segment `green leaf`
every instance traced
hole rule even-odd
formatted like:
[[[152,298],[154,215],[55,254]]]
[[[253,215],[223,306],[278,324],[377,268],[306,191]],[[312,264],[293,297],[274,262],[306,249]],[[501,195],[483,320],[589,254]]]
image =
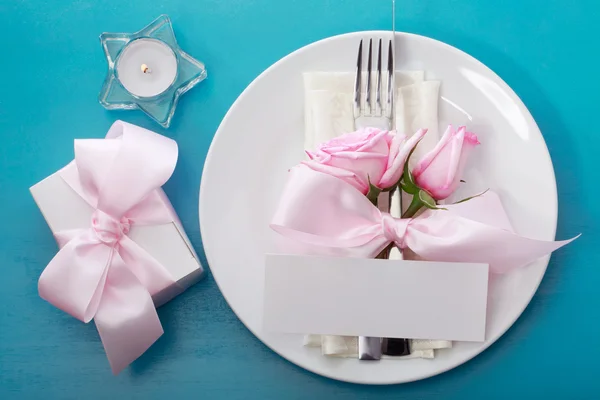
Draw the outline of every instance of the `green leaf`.
[[[401,189],[407,193],[413,195],[417,194],[418,190],[419,189],[415,186],[411,186],[407,185],[402,181],[401,180],[400,185]]]
[[[416,194],[419,189],[417,185],[415,183],[414,178],[411,171],[410,170],[407,161],[404,166],[404,169],[403,174],[401,178],[401,186],[403,190],[410,194]]]
[[[422,139],[421,138],[411,150],[408,155],[404,165],[403,172],[398,184],[405,192],[415,195],[419,189],[415,182],[414,177],[409,167],[409,162],[416,148]]]
[[[382,190],[371,183],[370,179],[368,176],[369,190],[367,194],[367,197],[371,202],[373,205],[377,206],[378,201],[378,197]]]
[[[409,167],[408,162],[406,162],[404,168],[404,177],[405,178],[404,181],[409,185],[413,185],[411,186],[417,187],[415,182],[414,177]]]
[[[424,204],[426,206],[429,208],[436,207],[436,203],[432,196],[424,190],[420,190],[418,194],[419,198]]]
[[[452,204],[457,204],[465,202],[477,197],[484,195],[485,193],[489,191],[489,188],[484,191],[480,193],[473,196],[468,197],[458,201]]]
[[[438,207],[437,206],[435,199],[428,193],[424,190],[420,190],[418,194],[418,196],[420,200],[423,204],[426,207],[433,210],[447,210],[446,208]]]

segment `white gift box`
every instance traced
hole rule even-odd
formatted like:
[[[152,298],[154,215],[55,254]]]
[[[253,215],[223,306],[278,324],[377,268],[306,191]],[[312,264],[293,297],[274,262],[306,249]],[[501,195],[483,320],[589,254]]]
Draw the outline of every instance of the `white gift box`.
[[[132,225],[128,236],[166,268],[174,279],[175,284],[157,293],[151,293],[154,302],[157,307],[165,303],[201,279],[204,270],[169,200],[162,189],[158,189],[158,193],[172,217],[172,223],[153,225]],[[32,194],[45,219],[53,233],[73,229],[85,229],[89,228],[94,209],[64,181],[58,171],[30,188]]]

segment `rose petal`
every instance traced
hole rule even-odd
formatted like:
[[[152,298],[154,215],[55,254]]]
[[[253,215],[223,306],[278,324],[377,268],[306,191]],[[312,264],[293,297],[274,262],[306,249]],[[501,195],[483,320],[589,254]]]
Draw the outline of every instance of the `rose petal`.
[[[402,144],[406,139],[406,135],[405,134],[401,134],[395,133],[397,134],[394,134],[389,145],[388,170],[392,165],[393,161],[397,156],[399,152],[400,148]]]
[[[466,131],[466,127],[462,126],[457,131],[451,130],[450,126],[443,137],[433,150],[424,156],[419,162],[413,173],[417,185],[429,192],[436,200],[442,200],[448,197],[455,191],[458,186],[471,149],[480,143],[474,134]]]
[[[389,188],[398,183],[403,172],[404,166],[408,156],[412,150],[425,135],[427,133],[427,129],[420,129],[407,140],[400,143],[399,149],[397,154],[391,165],[387,169],[379,183],[378,187],[385,189]]]
[[[355,174],[347,170],[329,165],[322,164],[317,162],[313,162],[311,159],[307,161],[302,161],[301,164],[314,170],[320,172],[336,177],[343,180],[351,185],[360,191],[364,194],[368,194],[369,187],[368,182],[364,182]]]
[[[427,168],[442,149],[451,139],[455,132],[452,126],[453,125],[449,125],[446,130],[442,137],[433,149],[424,155],[418,163],[417,163],[412,171],[412,173],[415,178],[421,174],[423,170]]]
[[[461,126],[450,143],[449,149],[450,149],[449,157],[450,157],[449,161],[446,163],[447,167],[446,183],[444,188],[448,188],[452,186],[458,172],[458,167],[460,163],[462,150],[464,141],[466,128]]]

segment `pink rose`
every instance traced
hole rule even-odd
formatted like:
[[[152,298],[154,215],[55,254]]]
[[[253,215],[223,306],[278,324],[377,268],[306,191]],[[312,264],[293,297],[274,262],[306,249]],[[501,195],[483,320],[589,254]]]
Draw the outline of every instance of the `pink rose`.
[[[466,127],[462,126],[456,132],[451,125],[449,126],[443,136],[433,150],[427,153],[416,165],[412,172],[417,185],[428,192],[435,200],[442,200],[450,196],[456,189],[459,184],[469,153],[476,145],[480,144],[475,134],[466,131]]]
[[[412,149],[425,134],[428,130],[422,129],[408,139],[403,135],[374,128],[365,128],[340,136],[320,145],[315,152],[306,151],[310,159],[301,163],[316,171],[325,173],[341,179],[352,185],[364,194],[369,192],[369,181],[380,189],[388,189],[397,184],[403,172],[404,164],[408,155]]]

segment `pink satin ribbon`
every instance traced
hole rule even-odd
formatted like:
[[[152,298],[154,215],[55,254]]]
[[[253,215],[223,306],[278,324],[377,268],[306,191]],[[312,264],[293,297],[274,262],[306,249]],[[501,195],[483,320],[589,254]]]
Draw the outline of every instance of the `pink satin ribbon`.
[[[151,296],[175,284],[170,274],[159,262],[127,236],[131,226],[169,223],[174,220],[157,190],[170,178],[176,165],[178,153],[177,145],[173,140],[133,125],[118,121],[112,125],[105,139],[75,140],[75,160],[58,173],[94,210],[89,228],[55,232],[60,249],[43,272],[39,281],[39,293],[42,298],[76,318],[86,323],[94,319],[112,370],[116,374],[141,355],[162,335],[163,331]]]
[[[328,248],[328,251],[316,251],[328,255],[352,257],[374,257],[392,242],[402,249],[409,248],[422,259],[432,261],[486,263],[494,273],[502,273],[527,264],[567,244],[574,239],[563,241],[544,241],[526,238],[514,233],[497,194],[491,192],[463,203],[445,206],[448,210],[428,210],[413,219],[399,219],[377,209],[362,193],[340,179],[300,166],[290,169],[289,178],[270,227],[287,238],[307,244]]]

